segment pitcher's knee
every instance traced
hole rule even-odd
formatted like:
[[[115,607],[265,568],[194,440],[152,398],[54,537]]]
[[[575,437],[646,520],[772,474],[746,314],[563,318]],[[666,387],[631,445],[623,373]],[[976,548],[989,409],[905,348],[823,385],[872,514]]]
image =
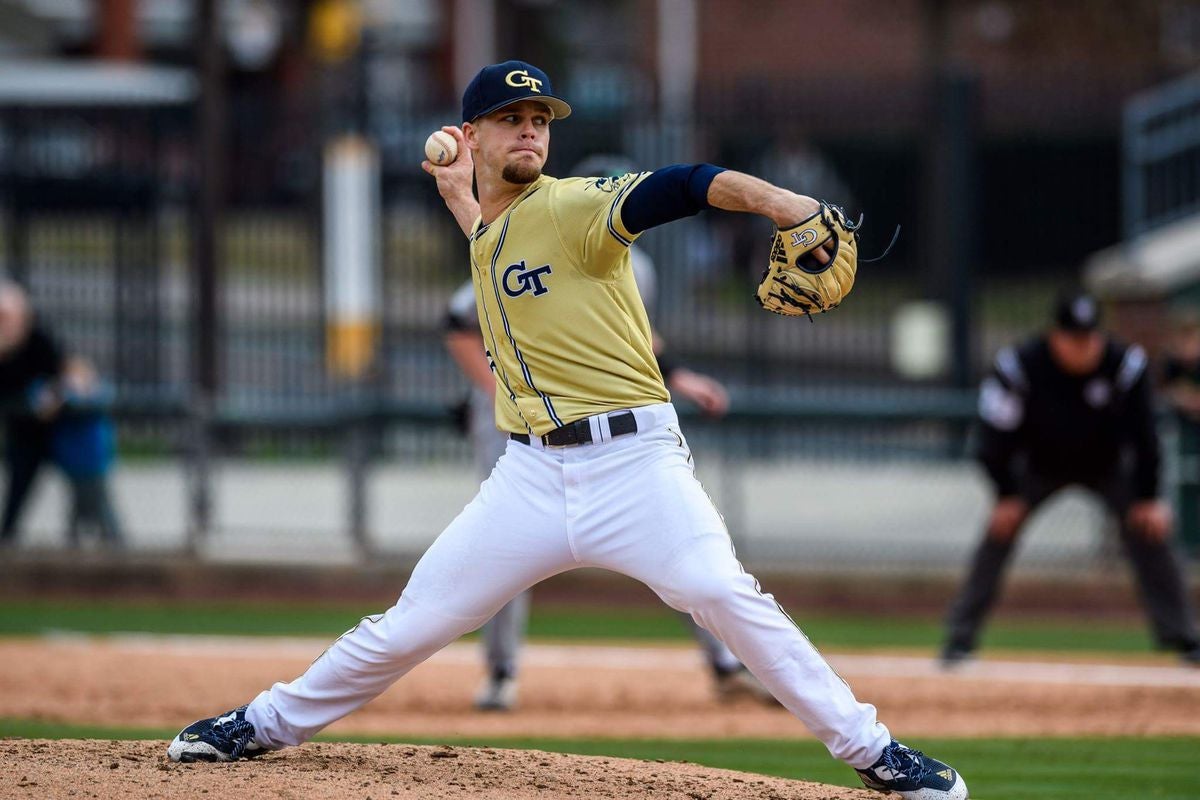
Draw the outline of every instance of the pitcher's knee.
[[[684,610],[694,614],[728,607],[733,604],[740,590],[737,581],[727,576],[715,575],[708,575],[682,588],[677,592]]]
[[[392,663],[407,663],[426,659],[447,644],[478,625],[432,613],[403,599],[399,603],[382,614],[365,617],[355,627],[339,638],[339,642],[349,647],[362,650],[365,658]]]

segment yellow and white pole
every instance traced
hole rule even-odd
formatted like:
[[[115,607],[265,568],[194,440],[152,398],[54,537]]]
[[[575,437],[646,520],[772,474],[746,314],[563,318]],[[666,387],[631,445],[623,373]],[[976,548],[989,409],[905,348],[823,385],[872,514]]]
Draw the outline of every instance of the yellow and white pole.
[[[380,332],[381,306],[379,299],[380,249],[378,230],[380,199],[379,159],[373,146],[361,136],[345,135],[332,141],[325,149],[323,198],[326,331],[326,364],[330,373],[344,379],[361,378],[374,359]]]

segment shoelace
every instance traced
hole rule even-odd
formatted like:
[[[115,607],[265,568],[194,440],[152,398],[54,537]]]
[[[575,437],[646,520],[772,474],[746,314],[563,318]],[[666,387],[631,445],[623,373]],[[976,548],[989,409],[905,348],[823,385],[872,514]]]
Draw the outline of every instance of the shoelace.
[[[213,726],[219,733],[230,741],[232,746],[230,754],[234,760],[240,759],[254,735],[254,726],[248,721],[244,719],[235,719],[229,722],[216,722]]]
[[[921,751],[900,746],[885,748],[882,757],[883,765],[895,773],[903,775],[914,781],[920,781],[929,771]]]

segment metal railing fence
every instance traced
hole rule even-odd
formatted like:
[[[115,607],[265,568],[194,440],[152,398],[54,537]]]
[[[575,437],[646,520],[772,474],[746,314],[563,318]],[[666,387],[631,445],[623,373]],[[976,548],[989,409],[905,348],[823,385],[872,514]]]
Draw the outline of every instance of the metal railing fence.
[[[350,487],[335,535],[350,530],[364,548],[380,533],[368,497],[372,471],[396,465],[421,469],[466,463],[468,447],[452,430],[450,409],[464,397],[467,385],[442,348],[442,324],[449,296],[468,275],[465,242],[418,162],[422,141],[451,111],[435,112],[397,124],[382,152],[381,344],[375,364],[362,381],[345,382],[327,371],[320,220],[310,200],[230,204],[219,232],[218,330],[219,382],[207,442],[227,463],[338,463],[337,481]],[[122,445],[132,459],[165,459],[187,471],[195,462],[197,428],[192,406],[195,299],[191,271],[195,179],[189,114],[179,109],[144,110],[133,118],[109,109],[0,109],[0,266],[29,287],[36,309],[72,350],[89,356],[115,384]],[[962,470],[974,392],[950,386],[948,377],[907,378],[894,366],[895,311],[926,293],[917,232],[907,230],[897,251],[883,264],[866,266],[846,305],[812,323],[764,314],[750,299],[767,251],[768,226],[750,217],[703,215],[650,232],[639,242],[656,262],[659,286],[651,317],[681,362],[724,380],[734,397],[734,412],[717,427],[691,417],[696,443],[734,473],[794,462],[852,465],[923,464]],[[894,221],[912,218],[912,187],[889,195],[869,180],[876,167],[886,176],[919,156],[918,141],[860,145],[873,170],[845,169],[816,142],[792,144],[800,121],[776,118],[758,143],[736,138],[746,127],[719,110],[685,123],[630,114],[620,126],[580,114],[579,135],[556,142],[548,172],[565,174],[576,159],[600,149],[619,151],[647,169],[673,162],[708,160],[779,179],[852,205],[867,197],[872,206],[864,249],[883,249]],[[1041,325],[1053,289],[1074,279],[1073,264],[1038,274],[984,275],[975,281],[975,371],[983,370],[994,349]],[[315,146],[287,157],[309,163],[303,174],[319,175]],[[885,490],[877,515],[886,520],[890,501]],[[215,527],[242,530],[217,513]]]
[[[1193,74],[1143,93],[1127,104],[1124,116],[1123,212],[1125,238],[1130,239],[1153,228],[1200,212],[1200,73]]]

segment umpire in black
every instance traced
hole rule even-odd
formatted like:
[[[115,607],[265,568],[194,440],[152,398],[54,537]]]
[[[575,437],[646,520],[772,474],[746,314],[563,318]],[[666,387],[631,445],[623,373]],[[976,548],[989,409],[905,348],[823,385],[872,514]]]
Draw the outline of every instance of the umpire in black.
[[[1183,573],[1171,544],[1171,509],[1159,496],[1160,446],[1155,426],[1155,412],[1146,354],[1140,346],[1118,343],[1100,328],[1100,309],[1094,298],[1080,291],[1058,297],[1050,330],[1018,346],[998,352],[993,369],[983,382],[979,394],[980,428],[978,457],[995,486],[997,497],[984,537],[974,555],[965,581],[949,609],[941,663],[950,667],[971,656],[986,616],[994,602],[1015,543],[1030,513],[1043,501],[1069,484],[1092,490],[1121,521],[1120,538],[1132,564],[1154,635],[1160,647],[1178,651],[1188,663],[1200,664],[1200,645]]]

